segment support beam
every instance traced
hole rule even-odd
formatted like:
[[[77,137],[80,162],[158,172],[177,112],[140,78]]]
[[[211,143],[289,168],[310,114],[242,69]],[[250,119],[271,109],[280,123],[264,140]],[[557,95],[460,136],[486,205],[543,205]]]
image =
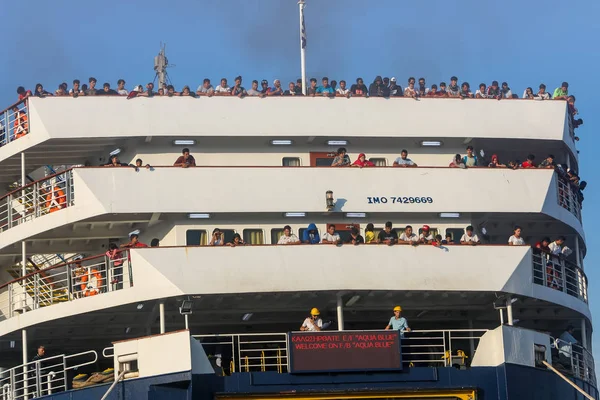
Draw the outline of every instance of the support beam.
[[[28,358],[28,354],[27,331],[24,329],[22,329],[22,351],[23,373],[23,390],[24,398],[27,399],[28,397],[28,375],[29,373],[28,368],[25,364],[29,361]]]
[[[344,321],[343,306],[344,306],[341,294],[337,294],[337,310],[338,328],[339,332],[344,330]]]
[[[161,215],[161,213],[153,213],[148,223],[148,227],[150,227],[158,223]]]
[[[575,235],[575,249],[576,259],[576,263],[579,268],[583,269],[582,264],[580,248],[579,241],[579,235]]]
[[[25,186],[26,184],[26,180],[25,161],[25,154],[23,151],[21,154],[21,186]]]
[[[512,326],[513,324],[513,315],[512,300],[511,296],[507,296],[506,304],[507,312],[507,320],[508,325]]]
[[[585,318],[583,319],[581,319],[581,342],[584,349],[588,350],[587,335],[587,327]]]
[[[160,330],[160,334],[164,334],[165,332],[165,307],[164,300],[161,300],[159,304],[159,312]]]

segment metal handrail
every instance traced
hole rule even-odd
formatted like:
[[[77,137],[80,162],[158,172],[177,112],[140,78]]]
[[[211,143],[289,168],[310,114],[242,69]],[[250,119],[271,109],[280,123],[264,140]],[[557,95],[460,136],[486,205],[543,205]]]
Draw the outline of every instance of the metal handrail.
[[[17,312],[38,309],[56,304],[94,296],[133,286],[129,249],[123,249],[114,257],[104,254],[63,263],[31,273],[0,286],[0,314],[8,318],[15,316]],[[50,270],[54,271],[51,275],[46,273]]]
[[[28,362],[11,368],[3,372],[0,376],[0,386],[2,389],[2,399],[18,400],[39,397],[61,391],[65,391],[68,387],[67,380],[67,371],[79,368],[96,363],[99,358],[95,350],[90,350],[85,352],[69,355],[64,354],[43,358],[39,360]],[[93,356],[91,360],[72,365],[68,365],[68,361],[74,358],[85,356]]]
[[[0,146],[5,145],[29,133],[29,126],[30,122],[29,113],[26,100],[22,100],[17,102],[0,112]]]
[[[52,175],[43,179],[29,184],[7,194],[0,198],[0,232],[47,214],[55,212],[73,205],[75,200],[72,170],[66,171]]]
[[[209,357],[221,358],[221,366],[229,365],[231,374],[234,370],[250,372],[255,371],[276,371],[280,373],[288,372],[288,345],[286,333],[254,333],[250,334],[213,334],[193,335],[194,338],[199,339]],[[401,344],[403,357],[415,365],[442,366],[451,366],[458,363],[465,364],[465,358],[459,354],[468,354],[472,360],[476,342],[489,330],[485,329],[458,329],[454,330],[413,330],[403,338]]]
[[[551,337],[551,346],[559,351],[559,356],[558,364],[567,369],[570,373],[572,375],[596,386],[596,379],[594,359],[592,353],[579,344],[577,343],[571,343],[561,339]]]
[[[575,187],[569,182],[565,180],[561,176],[557,174],[557,200],[559,205],[567,210],[573,214],[581,222],[581,205],[579,201],[579,194]]]
[[[587,283],[587,277],[582,269],[575,264],[562,257],[543,252],[535,247],[532,252],[533,278],[533,283],[554,289],[560,291],[577,298],[586,303],[588,302]]]

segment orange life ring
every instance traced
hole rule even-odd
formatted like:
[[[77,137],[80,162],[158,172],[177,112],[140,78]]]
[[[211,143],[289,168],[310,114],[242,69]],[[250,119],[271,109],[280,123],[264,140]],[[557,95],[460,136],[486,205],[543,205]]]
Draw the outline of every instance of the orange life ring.
[[[87,273],[85,273],[81,278],[81,289],[85,297],[93,296],[100,293],[100,289],[103,285],[103,279],[101,274],[97,270],[93,269]],[[89,283],[87,282],[89,278]],[[95,279],[95,283],[93,282]]]
[[[45,206],[49,213],[51,213],[59,210],[65,208],[66,204],[66,197],[64,192],[56,185],[46,196]]]

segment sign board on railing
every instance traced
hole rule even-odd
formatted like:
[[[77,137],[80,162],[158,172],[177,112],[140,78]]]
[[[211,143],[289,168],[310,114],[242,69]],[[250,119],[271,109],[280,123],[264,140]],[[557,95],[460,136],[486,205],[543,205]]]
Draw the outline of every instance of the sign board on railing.
[[[288,332],[288,369],[290,373],[333,372],[380,371],[402,370],[402,361],[399,331],[349,331],[327,332]]]

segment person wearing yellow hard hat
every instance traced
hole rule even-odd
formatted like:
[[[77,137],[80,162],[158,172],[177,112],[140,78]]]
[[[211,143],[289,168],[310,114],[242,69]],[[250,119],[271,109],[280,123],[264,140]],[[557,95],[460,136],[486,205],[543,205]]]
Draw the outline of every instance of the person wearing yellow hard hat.
[[[389,330],[391,329],[400,331],[400,338],[404,337],[404,333],[412,331],[408,325],[406,318],[402,317],[401,316],[402,309],[401,306],[396,306],[393,310],[395,315],[391,317],[388,324],[384,330]]]
[[[300,329],[302,331],[321,331],[323,328],[323,322],[320,316],[320,311],[316,308],[311,308],[310,316],[305,319]]]

